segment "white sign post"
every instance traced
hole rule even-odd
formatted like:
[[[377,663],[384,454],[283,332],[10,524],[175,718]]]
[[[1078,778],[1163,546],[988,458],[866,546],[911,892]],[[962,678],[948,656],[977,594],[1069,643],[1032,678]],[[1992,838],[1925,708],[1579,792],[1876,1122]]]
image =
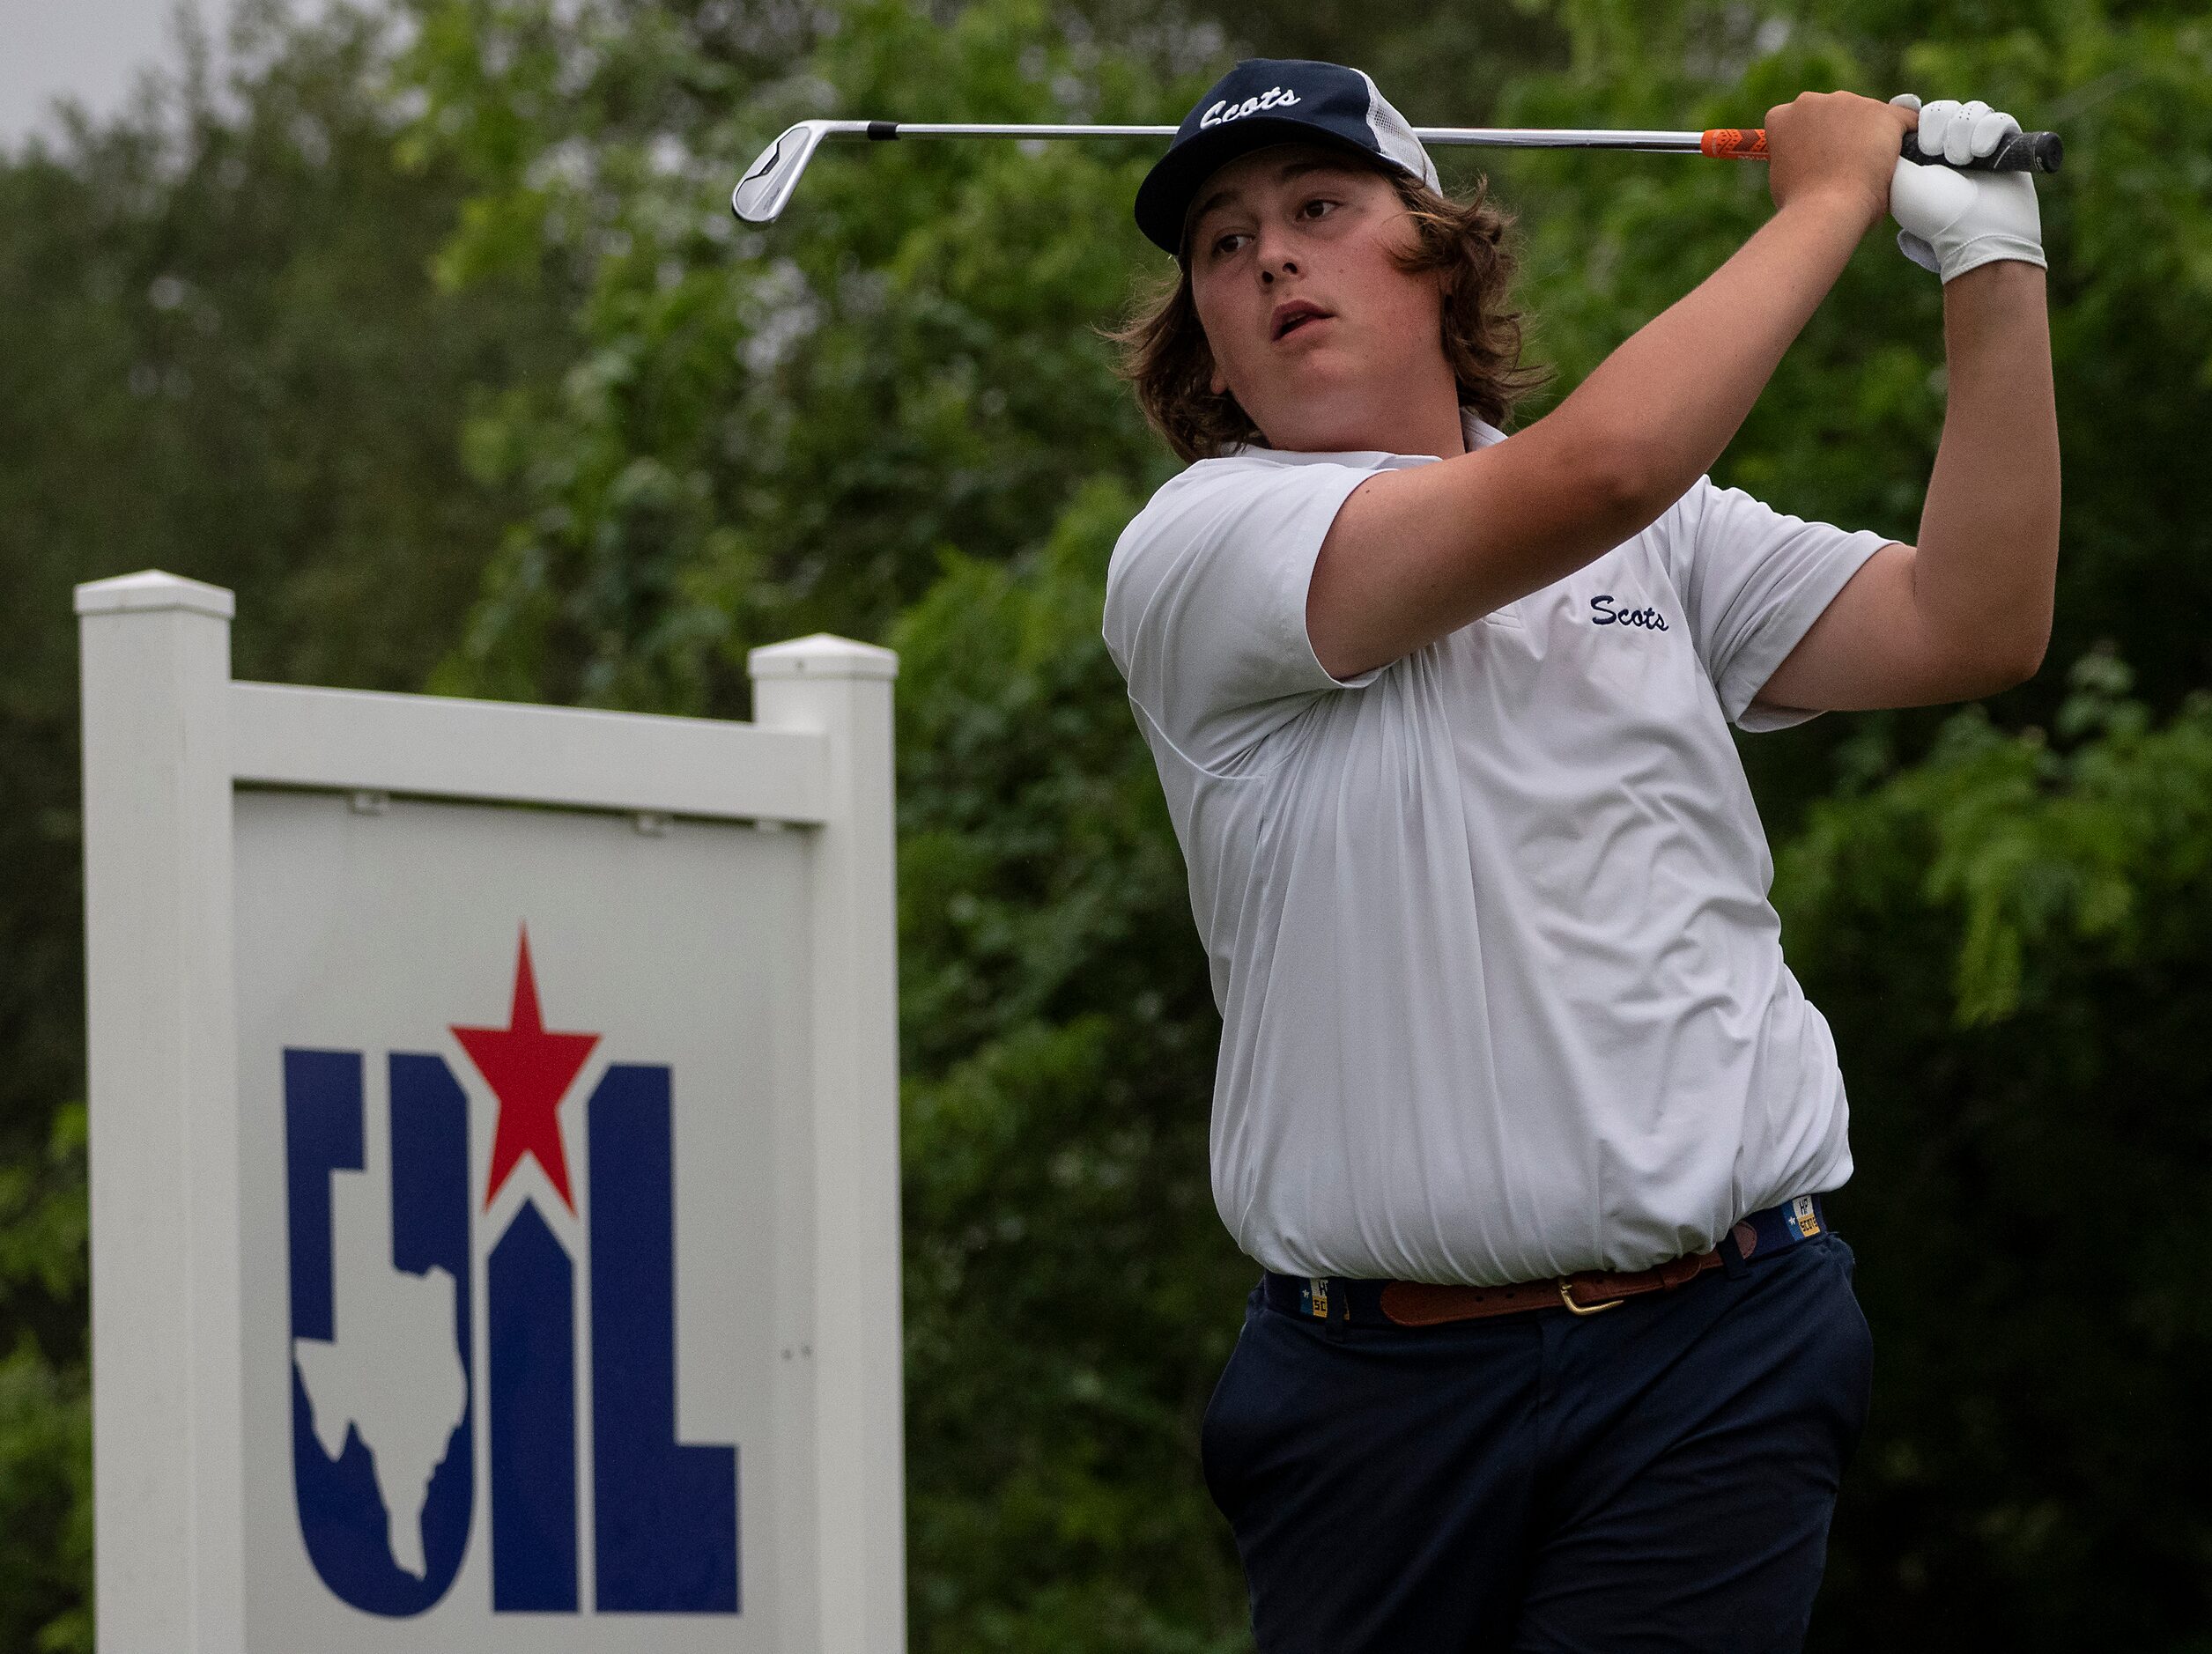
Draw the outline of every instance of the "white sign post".
[[[899,1654],[905,1618],[890,652],[824,636],[754,651],[754,725],[233,683],[228,591],[153,572],[80,586],[88,964],[97,1614],[102,1654],[599,1654],[603,1650]]]

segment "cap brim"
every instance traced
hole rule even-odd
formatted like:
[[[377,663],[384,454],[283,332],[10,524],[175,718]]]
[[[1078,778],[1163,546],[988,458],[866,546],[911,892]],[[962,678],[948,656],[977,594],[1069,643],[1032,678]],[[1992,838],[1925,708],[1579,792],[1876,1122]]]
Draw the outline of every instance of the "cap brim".
[[[1173,148],[1148,174],[1136,192],[1133,214],[1142,233],[1157,246],[1180,259],[1185,223],[1190,206],[1208,179],[1223,166],[1247,152],[1287,143],[1308,143],[1341,151],[1381,171],[1402,172],[1395,163],[1323,128],[1293,118],[1254,115],[1225,124]]]

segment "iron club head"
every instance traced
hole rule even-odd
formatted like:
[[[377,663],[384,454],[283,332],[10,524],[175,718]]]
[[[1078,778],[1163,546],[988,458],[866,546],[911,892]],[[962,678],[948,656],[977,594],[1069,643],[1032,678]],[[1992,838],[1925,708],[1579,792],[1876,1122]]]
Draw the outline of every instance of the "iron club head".
[[[731,203],[736,216],[745,222],[764,225],[775,221],[789,200],[803,172],[824,138],[834,133],[866,131],[868,122],[811,119],[794,123],[767,146],[748,169],[732,192]]]

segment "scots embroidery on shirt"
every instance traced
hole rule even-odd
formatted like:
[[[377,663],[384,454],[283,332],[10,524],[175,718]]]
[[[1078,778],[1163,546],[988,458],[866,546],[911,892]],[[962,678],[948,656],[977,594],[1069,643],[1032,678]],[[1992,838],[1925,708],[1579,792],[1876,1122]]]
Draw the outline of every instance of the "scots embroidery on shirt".
[[[1590,599],[1594,624],[1600,626],[1623,625],[1662,631],[1670,630],[1663,615],[1652,607],[1622,608],[1612,594],[1600,594]]]

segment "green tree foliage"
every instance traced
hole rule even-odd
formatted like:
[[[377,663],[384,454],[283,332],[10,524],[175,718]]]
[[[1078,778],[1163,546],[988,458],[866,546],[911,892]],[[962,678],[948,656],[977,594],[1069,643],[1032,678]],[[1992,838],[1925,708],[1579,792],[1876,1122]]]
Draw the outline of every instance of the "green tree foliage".
[[[2212,558],[2191,482],[2212,392],[2212,31],[2201,7],[2057,0],[2027,8],[1841,0],[1756,11],[1680,0],[1632,5],[1609,1],[1563,7],[1573,39],[1569,68],[1513,84],[1503,116],[1526,124],[1744,125],[1804,88],[1980,96],[2067,138],[2066,171],[2041,184],[2065,470],[2065,541],[2052,660],[2068,662],[2101,640],[2115,644],[2161,709],[2212,677],[2212,644],[2194,619],[2212,603]],[[1943,408],[1940,291],[1890,251],[1887,226],[1872,236],[1779,370],[1720,469],[1722,478],[1801,514],[1912,539]],[[1538,343],[1569,388],[1633,328],[1698,282],[1767,212],[1764,179],[1750,166],[1622,166],[1615,157],[1564,154],[1518,157],[1500,174],[1528,230],[1530,289],[1542,318]],[[1751,742],[1747,754],[1772,825],[1787,826],[1803,802],[1832,783],[1834,743],[1857,735],[1861,761],[1882,742],[1905,756],[1924,749],[1939,719],[1924,715],[1816,722],[1801,740]],[[2016,721],[2048,716],[2061,690],[2051,672],[1999,708]]]
[[[1819,1646],[2202,1649],[2212,1631],[2203,1434],[2189,1419],[2208,1333],[2186,1263],[2205,1179],[2203,1023],[2212,825],[2205,528],[2187,485],[2212,392],[2212,32],[2199,7],[2115,1],[1523,0],[1485,7],[1165,6],[1145,0],[767,7],[729,0],[401,0],[411,43],[390,83],[367,25],[284,36],[233,118],[196,115],[181,140],[130,129],[2,171],[0,550],[36,613],[60,615],[68,580],[155,562],[240,586],[246,668],[278,676],[742,714],[745,647],[823,626],[899,646],[912,1619],[917,1650],[1201,1650],[1244,1647],[1235,1559],[1196,1477],[1195,1429],[1251,1278],[1210,1211],[1204,1134],[1217,1023],[1156,781],[1096,632],[1106,557],[1122,522],[1173,468],[1115,382],[1099,333],[1160,259],[1127,218],[1150,147],[906,144],[826,150],[779,225],[736,225],[727,192],[764,142],[803,115],[1161,122],[1246,49],[1360,61],[1417,122],[1740,126],[1804,87],[1981,95],[2068,137],[2068,172],[2043,184],[2068,500],[2053,666],[1985,713],[1832,717],[1745,748],[1779,854],[1790,958],[1838,1030],[1861,1170],[1839,1201],[1881,1354],[1876,1416],[1838,1523]],[[1,1107],[0,1532],[63,1536],[0,1546],[0,1645],[22,1624],[78,1647],[82,1569],[81,1138],[60,1101],[77,1095],[70,643],[59,626],[8,683],[0,740],[31,807],[0,822],[39,877],[11,895],[0,1013],[32,1053]],[[1802,513],[1910,538],[1943,410],[1940,289],[1872,237],[1726,457],[1721,477]],[[1450,153],[1447,181],[1484,172],[1521,221],[1535,354],[1560,369],[1555,395],[1724,258],[1767,210],[1757,169],[1673,159]]]
[[[81,1325],[85,1300],[86,1223],[84,1109],[71,1104],[55,1112],[48,1142],[0,1163],[0,1303],[9,1311],[11,1344],[0,1357],[0,1647],[79,1654],[92,1648],[88,1591],[92,1561],[91,1421]],[[73,1309],[78,1323],[55,1333]]]
[[[1237,49],[1201,32],[1096,30],[1005,0],[933,18],[891,0],[845,8],[751,78],[721,9],[496,5],[433,5],[415,70],[434,98],[425,126],[484,181],[453,259],[472,268],[562,249],[591,344],[556,399],[507,402],[475,433],[539,504],[513,530],[448,684],[678,708],[736,709],[743,646],[822,623],[892,639],[906,651],[901,744],[915,1632],[922,1649],[1184,1647],[1236,1641],[1232,1565],[1192,1477],[1192,1436],[1244,1280],[1197,1185],[1205,1066],[1216,1033],[1148,768],[1094,636],[1103,561],[1118,523],[1164,475],[1094,336],[1154,255],[1125,218],[1142,153],[977,145],[826,151],[778,226],[733,231],[721,198],[760,144],[799,115],[1156,120],[1173,114]],[[2076,1274],[2024,1271],[2010,1239],[2065,1203],[2074,1160],[2022,1157],[1989,1187],[1959,1113],[2034,1147],[2074,1117],[2118,1023],[2042,1017],[2041,1089],[1996,1080],[2038,970],[2128,904],[2178,898],[2148,816],[2105,809],[2097,776],[2149,778],[2158,758],[2112,727],[2069,734],[2068,757],[2023,801],[2016,772],[1961,745],[2026,751],[2027,737],[1911,714],[1828,721],[1749,747],[1769,816],[1787,829],[1831,793],[1788,865],[1791,954],[1838,1016],[1868,1170],[1840,1207],[1864,1236],[1885,1372],[1868,1464],[1838,1529],[1828,1646],[1900,1645],[1970,1626],[2018,1647],[2077,1647],[2127,1554],[2161,1574],[2128,1612],[2140,1646],[2173,1646],[2204,1622],[2202,1531],[2154,1455],[2111,1483],[2045,1472],[2037,1431],[2092,1456],[2060,1408],[2142,1374],[2125,1425],[2156,1437],[2186,1343],[2127,1339],[2038,1388],[2023,1381],[2059,1344],[2019,1336],[1986,1288],[1963,1323],[1920,1237],[1993,1252],[1979,1266],[2084,1337],[2119,1311],[2090,1284],[2104,1204],[2072,1207]],[[1414,118],[1631,125],[1744,124],[1806,86],[1977,93],[2067,130],[2071,163],[2044,191],[2069,472],[2059,661],[2108,639],[2140,668],[2151,719],[2205,678],[2198,520],[2181,496],[2206,398],[2205,25],[2181,9],[2053,3],[2023,14],[1862,1],[1771,8],[1583,3],[1485,14],[1520,50],[1505,72],[1420,55],[1421,23],[1372,33],[1372,63],[1406,64]],[[1911,538],[1943,409],[1940,291],[1883,239],[1857,259],[1727,457],[1724,476],[1790,509]],[[1592,156],[1490,157],[1486,171],[1523,223],[1537,352],[1561,368],[1560,390],[1724,258],[1768,210],[1755,168]],[[1242,20],[1267,50],[1318,49],[1330,18]],[[1995,709],[2014,727],[2059,711],[2056,671]],[[1823,860],[1888,822],[1892,861]],[[2142,1145],[2141,1126],[2105,1141],[2119,1188]],[[1957,1153],[1927,1170],[1931,1119]]]
[[[442,292],[430,270],[463,200],[455,169],[397,166],[394,144],[410,112],[389,79],[390,21],[339,10],[304,30],[264,9],[246,14],[235,41],[235,83],[189,78],[134,118],[0,160],[0,563],[13,617],[0,684],[0,1649],[90,1649],[82,1041],[74,582],[157,565],[243,590],[235,661],[240,676],[413,689],[455,645],[482,568],[516,500],[470,480],[455,439],[476,387],[521,384],[566,341],[566,314],[532,286],[491,282]]]
[[[417,141],[472,168],[484,185],[448,258],[457,272],[557,262],[575,299],[587,343],[554,395],[503,399],[471,425],[471,452],[528,491],[535,507],[511,529],[462,655],[440,682],[475,689],[692,709],[741,705],[746,646],[831,622],[873,635],[927,587],[948,544],[998,559],[1044,539],[1078,485],[1093,475],[1162,477],[1166,472],[1085,324],[1113,315],[1140,249],[1126,204],[1146,161],[1143,147],[909,144],[826,149],[808,173],[802,205],[768,232],[738,226],[727,208],[729,188],[764,144],[794,119],[878,107],[918,119],[1141,121],[1158,114],[1161,86],[1136,61],[1055,34],[1030,0],[970,7],[943,26],[904,4],[875,0],[810,26],[821,37],[766,76],[742,72],[786,37],[733,43],[729,7],[609,4],[554,10],[529,0],[436,0],[426,7],[413,67],[433,100]]]
[[[1868,1441],[1846,1493],[1822,1635],[1837,1649],[1997,1643],[2015,1649],[2198,1649],[2212,1616],[2212,1520],[2199,1490],[2212,1470],[2212,1442],[2195,1418],[2212,1342],[2212,1316],[2196,1287],[2196,1215],[2212,1196],[2212,1055],[2201,1034],[2212,1015],[2212,698],[2198,693],[2162,725],[2127,696],[2127,673],[2108,654],[2080,661],[2052,728],[2001,733],[1976,711],[1951,718],[1927,758],[1868,792],[1821,801],[1784,860],[1785,927],[1808,992],[1831,1018],[1852,1086],[1857,1177],[1837,1204],[1860,1252],[1859,1289],[1878,1340],[1881,1388]]]
[[[477,450],[507,456],[538,506],[513,528],[446,687],[696,711],[742,708],[745,647],[820,624],[892,639],[903,650],[901,866],[913,1596],[918,1649],[1189,1650],[1242,1645],[1235,1559],[1195,1474],[1197,1419],[1232,1340],[1249,1274],[1210,1212],[1204,1127],[1216,1026],[1164,806],[1098,632],[1099,585],[1113,535],[1173,462],[1147,435],[1091,328],[1114,316],[1145,247],[1126,210],[1148,155],[1139,148],[914,145],[823,152],[792,211],[769,233],[735,228],[727,192],[766,141],[801,116],[889,109],[916,118],[1146,120],[1164,101],[1154,68],[1062,33],[1022,1],[969,7],[943,26],[898,3],[856,6],[776,79],[730,85],[728,102],[698,107],[684,88],[721,85],[720,12],[608,6],[556,27],[544,11],[455,5],[428,14],[416,68],[434,95],[423,130],[480,171],[486,190],[449,256],[470,270],[556,251],[591,343],[553,396],[508,399],[471,430]],[[640,62],[666,63],[670,32],[692,56],[657,97],[636,92]],[[507,144],[505,110],[543,123],[532,144]],[[567,73],[575,84],[559,101],[535,92]],[[512,48],[477,49],[487,26]]]
[[[1196,1421],[1232,1343],[1251,1273],[1214,1219],[1206,1167],[1206,1111],[1216,1031],[1202,956],[1187,942],[1184,876],[1147,752],[1133,739],[1120,681],[1099,637],[1099,572],[1115,535],[1141,501],[1105,481],[1079,494],[1047,541],[1011,566],[958,557],[891,634],[902,656],[900,853],[911,1559],[918,1648],[1180,1651],[1243,1646],[1240,1580],[1197,1476]]]

